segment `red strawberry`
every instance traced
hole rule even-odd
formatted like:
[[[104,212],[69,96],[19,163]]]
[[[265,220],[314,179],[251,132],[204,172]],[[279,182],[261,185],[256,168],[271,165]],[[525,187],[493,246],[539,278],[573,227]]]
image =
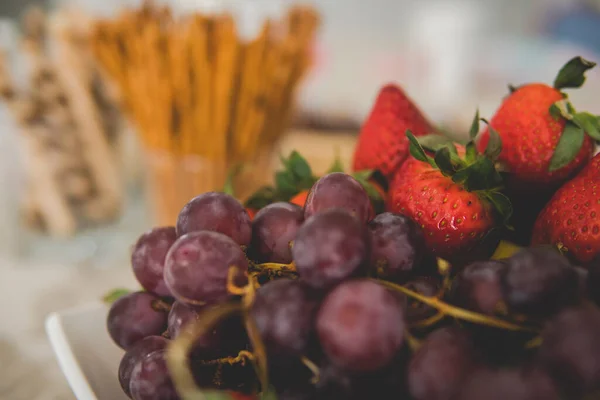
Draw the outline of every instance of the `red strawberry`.
[[[542,83],[527,84],[515,89],[504,101],[490,122],[490,126],[498,132],[502,140],[503,148],[498,160],[506,169],[514,175],[514,179],[527,185],[534,184],[542,184],[546,186],[563,182],[584,166],[591,158],[593,147],[592,137],[600,140],[599,126],[596,118],[585,111],[577,114],[561,89],[580,87],[585,80],[584,73],[596,65],[577,56],[568,62],[561,70],[555,80],[553,87]],[[478,147],[481,150],[485,148],[489,139],[489,130],[483,133]]]
[[[405,135],[406,130],[410,129],[414,135],[419,136],[432,133],[434,129],[413,102],[399,87],[392,84],[388,84],[382,88],[366,121],[362,127],[354,155],[353,166],[353,171],[370,170],[378,170],[389,180],[407,158],[409,145]]]
[[[289,202],[293,204],[297,205],[301,207],[304,207],[309,191],[307,190],[303,190],[293,197],[291,198]]]
[[[575,88],[581,86],[585,80],[584,73],[595,65],[577,56],[568,62],[560,71],[553,86],[540,83],[527,84],[515,89],[504,101],[490,122],[490,126],[498,132],[502,139],[503,149],[498,159],[503,168],[509,172],[506,181],[506,192],[513,202],[514,212],[512,224],[515,228],[509,239],[521,245],[528,245],[536,217],[558,187],[587,164],[592,155],[593,143],[592,138],[600,139],[600,127],[595,116],[588,113],[575,111],[561,90],[568,87]],[[478,144],[480,150],[486,147],[489,137],[489,131],[484,131]]]
[[[413,136],[408,134],[411,144],[411,153],[417,159],[411,159],[405,163],[390,185],[388,204],[389,211],[406,215],[418,223],[423,229],[428,247],[434,255],[455,262],[465,262],[478,258],[487,258],[494,252],[496,235],[492,235],[512,213],[511,206],[506,196],[500,193],[501,178],[494,166],[494,160],[500,149],[501,144],[496,136],[490,143],[485,154],[477,154],[473,140],[464,148],[456,149],[455,145],[443,146],[436,151],[434,159],[428,156]]]
[[[592,261],[595,257],[600,256],[600,153],[593,158],[593,160],[575,178],[568,182],[558,190],[540,214],[535,224],[532,242],[534,244],[552,244],[561,247],[574,260],[584,264]]]

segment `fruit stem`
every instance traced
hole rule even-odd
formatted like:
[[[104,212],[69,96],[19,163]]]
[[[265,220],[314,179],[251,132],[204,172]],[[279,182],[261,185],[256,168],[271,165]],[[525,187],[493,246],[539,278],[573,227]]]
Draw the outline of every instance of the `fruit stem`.
[[[232,365],[240,363],[244,365],[246,361],[254,361],[254,356],[251,352],[244,350],[240,351],[236,357],[225,357],[217,359],[212,360],[208,360],[200,362],[201,366],[202,365],[227,364]]]
[[[411,325],[412,328],[425,328],[431,326],[445,318],[445,314],[441,312],[439,312],[434,315],[423,320],[418,321],[412,324]]]
[[[409,346],[410,350],[414,352],[418,350],[421,345],[421,341],[419,340],[407,330],[405,330],[405,335],[408,346]]]
[[[252,317],[246,312],[244,314],[244,318],[246,329],[253,351],[253,358],[252,360],[261,386],[261,390],[263,393],[269,390],[268,367],[266,349],[263,342],[257,327]]]
[[[228,271],[227,282],[227,288],[228,292],[234,295],[243,296],[248,292],[247,286],[241,287],[237,286],[234,282],[234,280],[238,272],[237,267],[231,266]],[[251,282],[248,283],[251,284]]]
[[[152,301],[151,306],[152,309],[156,311],[160,311],[168,313],[171,309],[171,305],[160,299],[159,299]]]
[[[320,375],[320,369],[314,362],[307,358],[303,356],[301,359],[302,363],[313,373],[313,377],[311,380],[312,383],[315,384],[319,381]]]
[[[275,263],[268,263],[256,264],[255,266],[260,272],[260,270],[267,271],[273,271],[285,273],[286,272],[291,273],[291,272],[295,273],[297,272],[294,261],[289,264]]]
[[[431,307],[435,308],[442,313],[455,318],[475,323],[508,330],[519,331],[537,332],[537,330],[532,328],[518,325],[494,317],[488,316],[453,306],[440,300],[436,297],[428,297],[396,284],[381,280],[375,280],[379,283],[393,290],[400,292],[421,302]]]

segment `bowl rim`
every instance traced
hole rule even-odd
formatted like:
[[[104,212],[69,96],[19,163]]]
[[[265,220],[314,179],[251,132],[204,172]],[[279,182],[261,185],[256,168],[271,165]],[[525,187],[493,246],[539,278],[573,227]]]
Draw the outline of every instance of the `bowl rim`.
[[[102,304],[94,303],[80,307],[72,308],[62,312],[55,312],[51,313],[46,317],[45,324],[45,329],[50,343],[60,368],[77,400],[99,400],[91,387],[76,358],[68,339],[62,322],[64,315],[73,314],[92,309],[96,309]]]

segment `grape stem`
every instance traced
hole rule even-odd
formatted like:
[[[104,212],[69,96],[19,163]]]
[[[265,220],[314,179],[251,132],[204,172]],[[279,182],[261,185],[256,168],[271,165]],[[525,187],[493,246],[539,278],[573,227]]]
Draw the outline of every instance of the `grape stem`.
[[[256,290],[259,285],[257,279],[256,275],[250,275],[249,278],[248,284],[242,287],[237,286],[234,281],[235,278],[239,272],[238,268],[235,266],[231,266],[228,271],[227,284],[227,288],[228,292],[234,295],[242,296],[242,301],[245,309],[248,309],[253,303]]]
[[[418,340],[415,336],[410,333],[408,329],[405,330],[405,335],[407,343],[411,351],[416,352],[414,351],[418,350],[421,345],[421,341]]]
[[[442,301],[436,297],[431,297],[425,296],[399,285],[387,281],[376,279],[377,282],[391,289],[402,293],[438,310],[443,314],[459,319],[475,323],[508,330],[519,331],[537,332],[537,330],[529,327],[522,326],[490,316],[488,316],[471,311],[456,307]]]
[[[313,373],[313,377],[311,380],[312,383],[315,384],[319,381],[320,375],[320,368],[312,361],[306,357],[302,356],[301,359],[302,363]]]
[[[442,320],[446,316],[443,312],[439,312],[434,315],[425,319],[415,322],[411,324],[411,328],[425,328],[433,325]]]
[[[203,365],[226,364],[233,365],[239,363],[244,365],[246,361],[254,361],[254,355],[250,352],[245,350],[241,350],[236,357],[227,357],[211,360],[201,361],[200,364]]]
[[[283,273],[298,273],[294,262],[293,261],[289,264],[273,263],[269,263],[255,264],[255,268],[256,268],[260,271],[271,271]]]

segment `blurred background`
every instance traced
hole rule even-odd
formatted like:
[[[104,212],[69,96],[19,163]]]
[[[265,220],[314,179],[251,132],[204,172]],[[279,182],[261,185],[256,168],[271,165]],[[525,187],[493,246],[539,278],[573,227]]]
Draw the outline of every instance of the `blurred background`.
[[[357,133],[380,87],[389,82],[399,83],[431,119],[456,131],[466,130],[477,106],[483,116],[490,118],[511,85],[534,81],[551,82],[561,66],[576,54],[595,61],[600,60],[600,1],[584,0],[371,0],[324,0],[309,2],[269,0],[173,0],[156,2],[162,11],[144,14],[140,0],[1,0],[0,13],[0,298],[23,297],[22,312],[13,312],[10,333],[0,339],[9,341],[25,332],[39,339],[42,317],[49,311],[95,298],[108,287],[134,284],[128,269],[129,248],[141,232],[156,224],[172,224],[179,208],[194,194],[223,187],[229,171],[241,162],[250,166],[237,180],[241,198],[270,180],[279,156],[295,149],[305,155],[318,173],[329,165],[337,153],[348,167]],[[589,71],[586,85],[570,96],[579,109],[600,113],[600,71]],[[229,20],[192,19],[187,28],[168,27],[166,33],[152,30],[163,20],[216,11],[231,13],[236,35]],[[42,398],[72,398],[64,385],[59,383]],[[0,381],[0,398],[36,398],[34,392],[16,395]],[[282,21],[282,33],[276,27],[265,36],[265,20]],[[49,357],[44,343],[33,350],[32,360]],[[202,49],[208,56],[197,58],[181,48]],[[0,340],[0,365],[17,357],[4,354]],[[310,6],[294,13],[290,8],[301,4]],[[167,40],[169,50],[161,50],[160,40]],[[126,6],[135,11],[121,13]],[[269,53],[273,58],[255,56]],[[34,360],[27,367],[36,369]]]

